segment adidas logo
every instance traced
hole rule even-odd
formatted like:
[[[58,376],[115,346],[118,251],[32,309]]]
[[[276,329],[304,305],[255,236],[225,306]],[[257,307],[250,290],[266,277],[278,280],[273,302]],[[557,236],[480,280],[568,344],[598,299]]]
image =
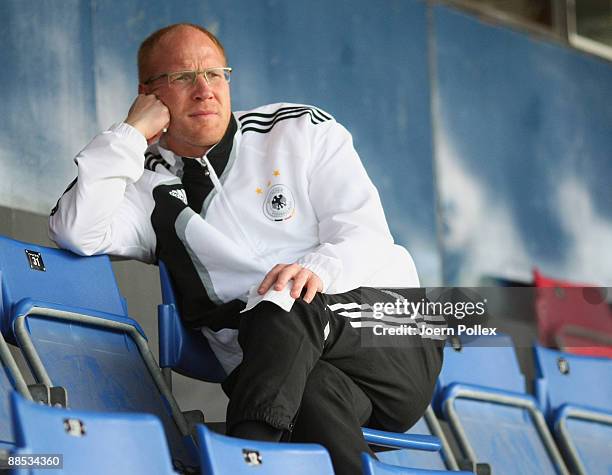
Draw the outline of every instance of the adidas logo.
[[[184,204],[188,204],[185,190],[181,189],[174,189],[169,192],[170,195],[181,200]]]

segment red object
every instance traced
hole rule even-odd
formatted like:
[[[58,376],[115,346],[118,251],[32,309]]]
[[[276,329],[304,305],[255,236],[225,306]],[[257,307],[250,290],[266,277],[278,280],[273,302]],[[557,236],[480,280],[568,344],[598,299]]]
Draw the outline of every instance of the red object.
[[[591,285],[550,278],[542,275],[538,270],[534,268],[534,284],[536,288],[535,307],[538,325],[538,331],[540,343],[549,347],[556,347],[571,353],[584,355],[612,357],[612,313],[606,298],[606,289]]]
[[[534,286],[538,288],[570,288],[595,287],[591,284],[586,284],[562,280],[549,277],[542,275],[536,267],[533,271],[534,279]]]

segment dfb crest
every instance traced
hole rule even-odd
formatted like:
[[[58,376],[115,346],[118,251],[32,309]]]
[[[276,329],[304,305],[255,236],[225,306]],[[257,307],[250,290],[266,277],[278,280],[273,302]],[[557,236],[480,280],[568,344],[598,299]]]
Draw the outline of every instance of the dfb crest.
[[[274,221],[281,221],[286,220],[292,217],[294,213],[295,204],[293,195],[287,186],[280,184],[276,184],[269,189],[264,203],[263,210],[266,217]]]

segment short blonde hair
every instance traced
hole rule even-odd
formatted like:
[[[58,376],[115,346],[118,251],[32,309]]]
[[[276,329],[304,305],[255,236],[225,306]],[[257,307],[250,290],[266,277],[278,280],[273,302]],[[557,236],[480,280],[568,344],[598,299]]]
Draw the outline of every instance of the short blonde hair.
[[[189,27],[197,30],[203,33],[210,38],[213,43],[217,46],[223,57],[226,64],[227,64],[227,59],[223,45],[221,43],[215,35],[205,28],[195,24],[189,23],[177,23],[165,27],[154,32],[143,41],[139,48],[137,57],[139,82],[143,83],[147,78],[142,77],[145,73],[150,58],[153,51],[164,35],[178,28]]]

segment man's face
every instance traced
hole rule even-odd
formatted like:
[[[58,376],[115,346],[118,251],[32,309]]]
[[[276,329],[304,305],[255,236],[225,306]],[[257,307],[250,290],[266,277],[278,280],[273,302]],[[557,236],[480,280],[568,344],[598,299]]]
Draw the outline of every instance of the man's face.
[[[220,141],[226,130],[231,116],[231,105],[229,84],[224,80],[212,85],[208,85],[203,75],[198,75],[195,85],[169,85],[165,76],[147,85],[140,85],[139,93],[154,94],[169,108],[171,118],[168,130],[164,137],[166,147],[179,155],[188,156],[201,156],[211,147]],[[161,74],[189,70],[203,70],[207,68],[226,66],[224,57],[217,47],[208,36],[196,29],[184,27],[167,33],[154,48],[150,55],[145,79]]]

